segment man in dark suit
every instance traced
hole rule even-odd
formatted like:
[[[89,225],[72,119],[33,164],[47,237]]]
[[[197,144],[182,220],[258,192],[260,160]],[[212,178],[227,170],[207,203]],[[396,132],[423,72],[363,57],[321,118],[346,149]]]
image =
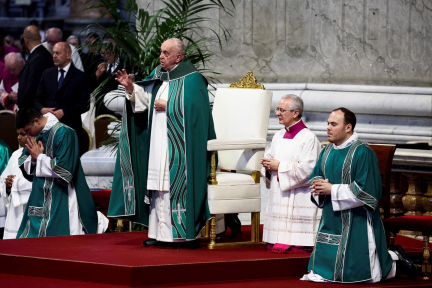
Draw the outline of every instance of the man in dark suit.
[[[44,72],[36,93],[35,109],[43,114],[52,113],[63,123],[74,129],[77,134],[80,147],[80,156],[85,151],[85,147],[82,147],[84,134],[83,136],[81,114],[87,111],[89,102],[90,93],[87,79],[84,72],[77,69],[71,62],[71,56],[72,52],[68,43],[64,42],[58,42],[53,48],[53,59],[56,67],[49,68]]]
[[[25,107],[29,108],[33,108],[37,90],[42,74],[45,70],[54,66],[52,55],[41,45],[41,39],[38,28],[35,26],[28,26],[24,31],[24,41],[30,52],[30,54],[24,66],[19,75],[18,101],[17,103],[20,110]]]

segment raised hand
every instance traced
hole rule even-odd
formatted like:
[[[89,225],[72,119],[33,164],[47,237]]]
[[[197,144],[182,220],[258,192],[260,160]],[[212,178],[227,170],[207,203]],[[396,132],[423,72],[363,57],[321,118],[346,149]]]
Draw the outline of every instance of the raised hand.
[[[129,94],[132,94],[134,89],[133,87],[133,83],[130,74],[128,74],[125,70],[125,69],[120,70],[122,71],[118,70],[116,73],[116,77],[115,80],[116,80],[122,85],[125,87]]]
[[[34,137],[28,137],[27,140],[27,144],[25,145],[29,152],[32,158],[32,161],[35,162],[40,154],[43,154],[44,150],[44,148],[42,143],[40,140],[37,144]]]
[[[97,67],[95,74],[97,80],[98,80],[100,76],[106,72],[106,63],[104,62],[102,63],[100,63]]]

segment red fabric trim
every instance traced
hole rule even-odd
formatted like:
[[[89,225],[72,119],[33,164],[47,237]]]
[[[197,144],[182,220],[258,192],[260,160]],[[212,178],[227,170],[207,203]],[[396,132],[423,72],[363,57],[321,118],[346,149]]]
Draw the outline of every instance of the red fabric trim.
[[[432,216],[424,216],[420,215],[418,216],[403,216],[390,218],[384,220],[384,225],[392,231],[398,230],[402,230],[419,231],[425,234],[430,235],[432,234]]]
[[[278,171],[280,163],[279,162],[277,169],[277,180],[279,183],[279,178]]]

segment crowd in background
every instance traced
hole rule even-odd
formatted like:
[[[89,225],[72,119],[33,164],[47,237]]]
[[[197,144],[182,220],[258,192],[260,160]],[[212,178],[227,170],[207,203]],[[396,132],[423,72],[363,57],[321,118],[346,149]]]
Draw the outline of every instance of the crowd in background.
[[[71,62],[74,67],[85,73],[87,81],[87,85],[90,92],[100,85],[103,81],[110,77],[119,67],[119,58],[107,51],[103,54],[95,52],[95,47],[87,44],[100,37],[95,33],[90,33],[81,38],[86,45],[81,45],[80,37],[76,35],[71,35],[66,38],[61,29],[49,23],[45,25],[44,29],[40,29],[37,22],[33,20],[30,24],[23,32],[20,39],[16,39],[6,30],[0,28],[0,110],[10,110],[16,112],[23,100],[18,98],[26,98],[25,106],[32,107],[42,74],[47,69],[55,65],[48,60],[43,58],[48,53],[32,53],[37,45],[41,44],[52,56],[54,46],[58,43],[64,41],[69,44],[71,51]],[[31,65],[27,63],[29,60],[42,65],[31,72],[37,72],[37,74],[31,76],[32,80],[22,75],[21,71],[28,69]],[[113,114],[101,104],[96,111],[96,116],[103,114]],[[33,27],[28,35],[31,38],[26,37],[25,30],[29,31],[29,27]],[[106,43],[115,44],[114,40],[106,39]],[[25,87],[20,89],[20,85]],[[17,92],[21,89],[21,93]],[[39,40],[36,36],[39,35]]]

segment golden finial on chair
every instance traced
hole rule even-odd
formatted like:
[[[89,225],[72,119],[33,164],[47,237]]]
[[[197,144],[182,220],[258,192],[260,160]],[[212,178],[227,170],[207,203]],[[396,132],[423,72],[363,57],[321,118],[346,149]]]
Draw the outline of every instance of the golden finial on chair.
[[[256,78],[254,76],[252,71],[250,70],[249,70],[246,75],[241,78],[239,82],[232,83],[229,87],[230,88],[238,88],[257,89],[261,89],[265,90],[264,85],[260,83],[258,83]]]

